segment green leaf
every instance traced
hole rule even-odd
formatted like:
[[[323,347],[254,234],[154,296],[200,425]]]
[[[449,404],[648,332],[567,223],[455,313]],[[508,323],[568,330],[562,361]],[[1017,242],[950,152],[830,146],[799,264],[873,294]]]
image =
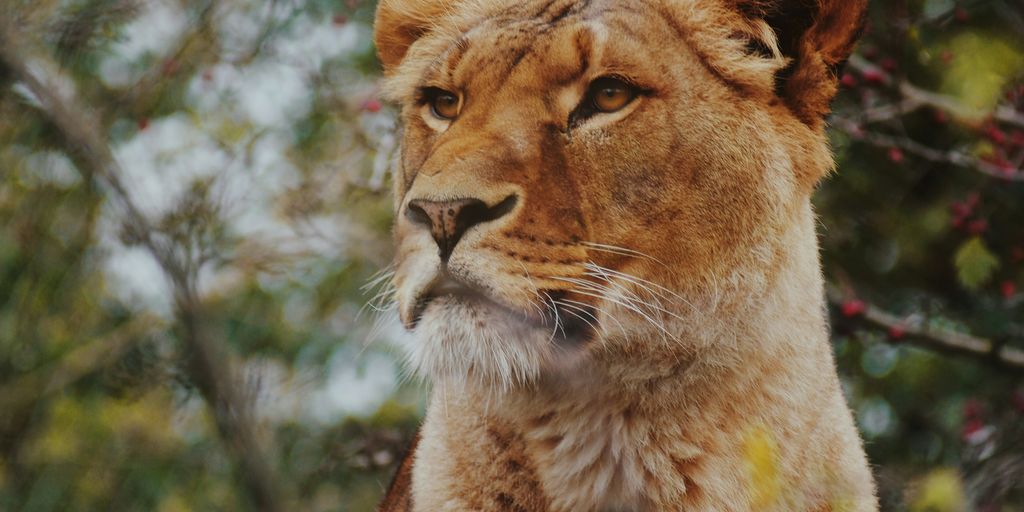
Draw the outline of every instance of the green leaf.
[[[958,278],[963,286],[970,290],[976,290],[989,281],[1000,264],[998,259],[985,245],[981,238],[975,237],[963,244],[958,250],[955,256],[955,264],[958,274]]]
[[[941,92],[958,98],[962,105],[954,114],[959,117],[981,119],[985,118],[998,103],[1007,84],[1024,70],[1024,60],[1021,49],[1016,41],[993,34],[971,32],[958,35],[948,42],[946,49],[953,56],[943,77]]]

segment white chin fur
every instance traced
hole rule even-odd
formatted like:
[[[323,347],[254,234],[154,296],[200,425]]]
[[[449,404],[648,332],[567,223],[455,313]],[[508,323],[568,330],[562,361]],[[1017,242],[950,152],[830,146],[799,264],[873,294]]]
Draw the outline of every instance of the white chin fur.
[[[489,388],[509,389],[533,382],[545,371],[551,368],[557,359],[565,359],[564,349],[558,346],[550,330],[528,323],[514,314],[491,304],[454,297],[441,297],[434,300],[427,308],[414,331],[414,339],[408,355],[411,367],[419,374],[438,383],[452,381],[474,381]]]

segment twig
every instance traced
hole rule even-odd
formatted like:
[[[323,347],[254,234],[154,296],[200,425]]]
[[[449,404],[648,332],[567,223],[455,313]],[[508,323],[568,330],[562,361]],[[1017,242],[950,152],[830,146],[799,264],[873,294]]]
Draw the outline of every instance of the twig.
[[[214,54],[202,46],[210,46],[209,40],[214,32],[212,25],[216,2],[211,1],[202,6],[196,19],[190,23],[190,30],[181,36],[176,48],[149,69],[129,88],[123,91],[117,102],[125,106],[119,110],[126,110],[134,115],[139,115],[151,107],[147,102],[152,103],[154,97],[158,97],[161,90],[167,86],[168,76],[184,72],[184,69],[171,69],[183,66],[196,66],[197,62],[188,62],[186,57],[194,53],[206,58]]]
[[[991,177],[1009,181],[1024,181],[1024,171],[1001,167],[961,152],[952,149],[946,151],[935,149],[905,137],[898,137],[866,130],[861,127],[856,121],[835,114],[831,119],[831,125],[845,133],[855,140],[866,142],[877,147],[887,148],[897,148],[913,155],[932,162],[952,164],[961,167],[978,171]]]
[[[929,325],[927,321],[911,321],[870,304],[865,304],[861,317],[865,322],[888,331],[899,330],[905,338],[903,342],[934,351],[956,355],[965,355],[990,362],[998,367],[1018,373],[1024,372],[1024,351],[989,340],[958,332],[942,329]],[[828,291],[829,301],[835,305],[842,305],[846,299],[845,294],[836,287],[831,287]]]
[[[127,213],[125,224],[131,235],[151,253],[175,285],[180,320],[184,330],[183,339],[192,356],[192,373],[204,397],[213,410],[221,439],[234,459],[251,498],[258,509],[272,512],[284,509],[273,472],[262,456],[253,429],[253,422],[246,403],[240,398],[231,369],[224,358],[217,354],[215,344],[203,327],[200,303],[195,288],[194,276],[174,255],[173,244],[161,238],[127,192],[120,178],[124,173],[104,139],[94,114],[78,103],[71,92],[55,83],[47,83],[51,77],[39,76],[37,72],[51,70],[54,76],[61,70],[50,58],[34,54],[8,18],[0,18],[0,66],[6,67],[16,80],[22,82],[40,103],[44,112],[63,137],[68,153],[75,157],[85,180],[94,177],[107,187]]]
[[[150,315],[139,315],[126,323],[117,327],[110,333],[102,337],[85,341],[50,367],[22,376],[0,389],[0,410],[9,412],[18,410],[51,394],[60,391],[87,375],[114,362],[142,336],[160,325],[160,320]]]
[[[869,73],[879,77],[883,84],[896,88],[905,100],[901,107],[904,113],[923,107],[928,107],[947,112],[959,119],[976,122],[990,117],[995,120],[1020,127],[1024,127],[1024,115],[1011,107],[1000,104],[991,111],[966,105],[955,98],[925,90],[903,80],[898,80],[889,73],[859,55],[853,55],[848,62],[849,66],[862,74]]]

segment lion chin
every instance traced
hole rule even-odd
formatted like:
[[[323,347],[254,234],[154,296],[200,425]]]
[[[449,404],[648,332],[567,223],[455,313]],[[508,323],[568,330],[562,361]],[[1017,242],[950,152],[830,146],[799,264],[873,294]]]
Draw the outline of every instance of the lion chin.
[[[583,353],[581,349],[596,333],[591,326],[579,319],[563,318],[554,307],[529,311],[517,311],[450,277],[437,278],[414,302],[407,327],[413,331],[414,342],[407,355],[409,365],[417,374],[425,376],[432,382],[456,385],[472,382],[476,385],[497,392],[501,392],[528,385],[545,375],[571,373],[581,360]]]
[[[472,380],[489,387],[506,389],[534,381],[555,355],[549,342],[550,332],[488,302],[462,297],[438,297],[428,306],[414,332],[416,342],[409,355],[410,364],[419,374],[428,376],[434,382],[461,382]]]

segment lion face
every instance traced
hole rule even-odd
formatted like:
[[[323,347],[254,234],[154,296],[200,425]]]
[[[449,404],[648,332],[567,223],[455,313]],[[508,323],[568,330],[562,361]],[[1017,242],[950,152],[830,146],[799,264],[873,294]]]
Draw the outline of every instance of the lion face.
[[[565,371],[609,348],[643,357],[647,344],[665,343],[681,353],[694,350],[689,331],[731,295],[754,296],[771,284],[772,269],[785,254],[784,234],[806,209],[810,190],[831,164],[819,119],[806,115],[821,107],[788,101],[774,81],[791,63],[768,23],[722,2],[556,2],[464,2],[445,10],[430,2],[383,2],[378,13],[377,39],[389,73],[388,94],[401,105],[405,130],[400,172],[395,176],[397,253],[394,278],[401,321],[417,335],[410,359],[418,371],[438,379],[467,378],[505,387],[527,384],[544,375]],[[409,28],[426,16],[431,28]]]

